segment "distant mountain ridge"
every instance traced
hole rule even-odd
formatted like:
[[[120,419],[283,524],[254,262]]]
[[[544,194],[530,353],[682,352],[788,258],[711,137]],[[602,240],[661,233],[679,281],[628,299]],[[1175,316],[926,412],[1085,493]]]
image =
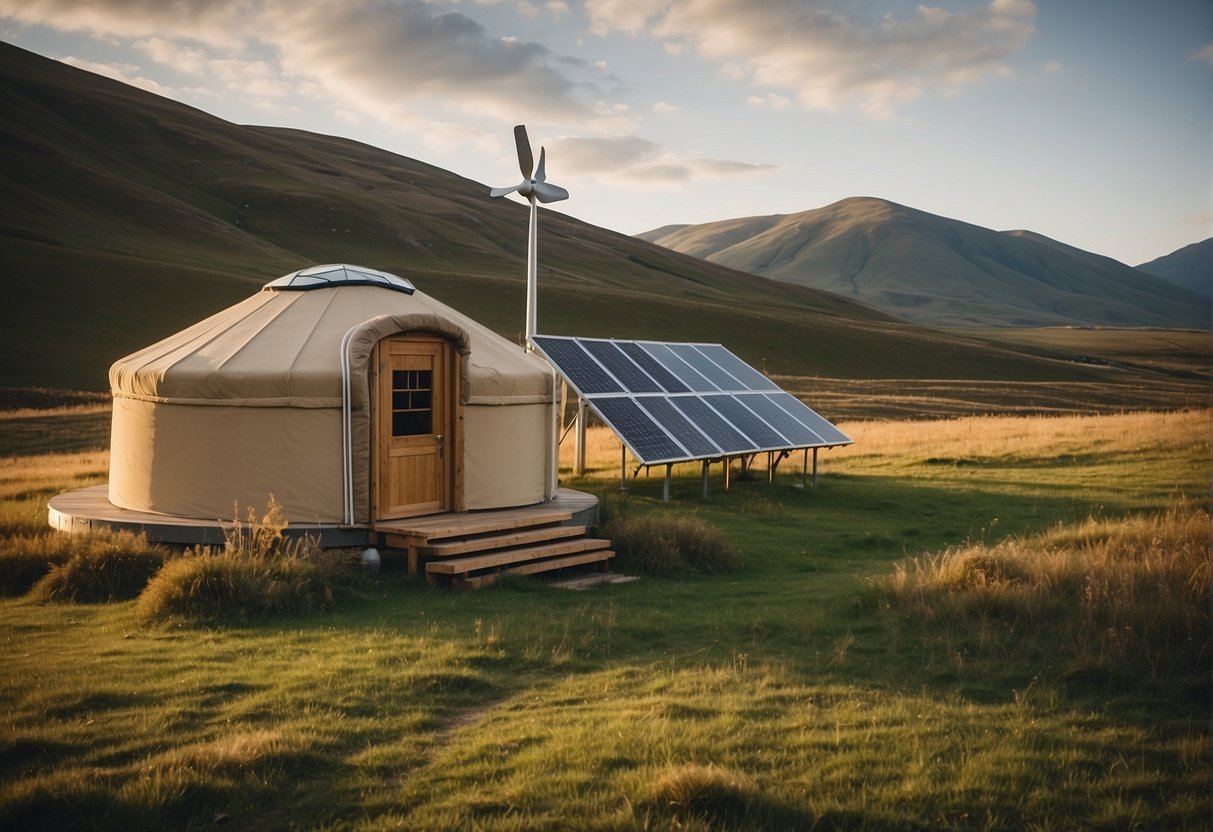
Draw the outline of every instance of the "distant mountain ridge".
[[[390,271],[411,279],[417,287],[515,341],[522,334],[527,206],[488,197],[488,187],[419,161],[349,140],[297,130],[236,125],[169,99],[0,43],[0,144],[6,156],[0,184],[0,255],[5,265],[5,302],[0,305],[0,386],[47,386],[104,390],[109,363],[251,294],[273,277],[316,263],[349,262]],[[988,378],[1053,381],[1090,379],[1097,370],[899,321],[863,303],[726,268],[545,210],[540,221],[539,320],[543,333],[726,342],[733,351],[773,373],[853,378]]]
[[[1104,256],[1087,252],[1029,231],[1000,232],[871,197],[852,197],[824,207],[792,214],[737,218],[694,225],[667,226],[636,236],[672,249],[744,271],[853,298],[907,320],[934,326],[1035,326],[1082,325],[1181,328],[1209,327],[1208,300],[1187,289]]]
[[[1140,270],[1172,282],[1206,298],[1213,296],[1213,237],[1200,242],[1194,243],[1136,267]]]

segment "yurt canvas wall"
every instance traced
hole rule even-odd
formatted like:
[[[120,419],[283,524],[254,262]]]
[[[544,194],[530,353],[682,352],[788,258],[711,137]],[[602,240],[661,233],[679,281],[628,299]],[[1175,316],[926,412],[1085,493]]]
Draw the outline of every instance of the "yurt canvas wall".
[[[533,504],[550,497],[554,378],[544,362],[394,276],[355,267],[337,266],[308,269],[269,283],[263,291],[193,326],[116,362],[109,372],[114,401],[109,499],[115,506],[184,517],[223,519],[265,509],[271,493],[293,522],[370,524],[376,497],[371,490],[377,469],[372,453],[377,444],[372,361],[384,339],[413,339],[448,344],[457,387],[449,391],[451,414],[459,427],[444,449],[457,473],[453,510],[472,510]],[[348,382],[343,379],[342,349],[348,358]],[[348,430],[342,412],[347,388]]]

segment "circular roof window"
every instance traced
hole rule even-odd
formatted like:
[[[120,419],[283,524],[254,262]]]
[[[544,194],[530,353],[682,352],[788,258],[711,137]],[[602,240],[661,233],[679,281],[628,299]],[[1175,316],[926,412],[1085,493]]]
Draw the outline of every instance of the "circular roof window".
[[[415,288],[408,280],[392,274],[360,266],[344,264],[329,264],[309,267],[283,276],[265,284],[262,290],[308,290],[312,289],[354,285],[370,285],[411,294],[415,292]]]

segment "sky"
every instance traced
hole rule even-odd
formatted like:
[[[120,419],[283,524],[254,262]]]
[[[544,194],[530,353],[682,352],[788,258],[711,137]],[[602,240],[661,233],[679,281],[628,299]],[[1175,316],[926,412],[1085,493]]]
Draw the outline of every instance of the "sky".
[[[628,235],[665,225],[809,210],[852,196],[873,196],[997,230],[1027,229],[1134,266],[1213,235],[1213,5],[1206,0],[952,0],[931,5],[893,0],[207,0],[0,0],[0,40],[177,100],[235,123],[284,126],[347,137],[430,163],[489,186],[513,186],[520,178],[511,127],[525,122],[534,146],[546,145],[548,180],[571,191],[571,199],[550,207]]]

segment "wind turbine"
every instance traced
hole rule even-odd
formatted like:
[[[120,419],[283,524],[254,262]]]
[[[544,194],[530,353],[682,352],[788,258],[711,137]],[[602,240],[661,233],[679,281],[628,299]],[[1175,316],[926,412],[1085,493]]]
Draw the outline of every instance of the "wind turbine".
[[[527,199],[530,205],[527,272],[526,316],[525,329],[528,350],[531,349],[531,338],[536,334],[537,312],[537,202],[548,203],[569,199],[569,192],[563,188],[546,182],[545,163],[545,149],[541,147],[538,166],[534,166],[534,158],[525,125],[518,125],[513,128],[520,170],[523,178],[520,183],[512,187],[491,189],[490,197],[500,197],[515,192]]]

